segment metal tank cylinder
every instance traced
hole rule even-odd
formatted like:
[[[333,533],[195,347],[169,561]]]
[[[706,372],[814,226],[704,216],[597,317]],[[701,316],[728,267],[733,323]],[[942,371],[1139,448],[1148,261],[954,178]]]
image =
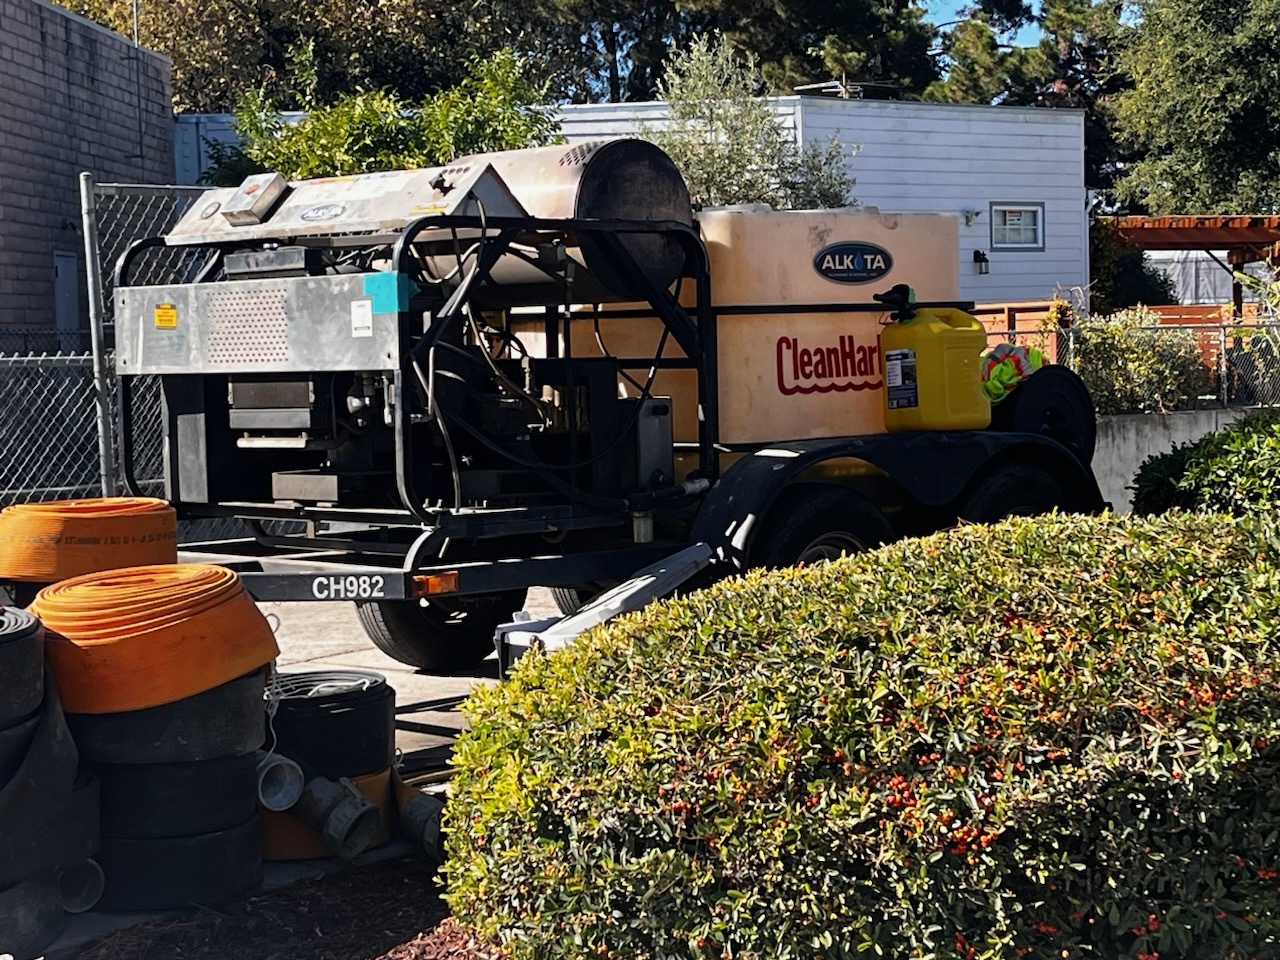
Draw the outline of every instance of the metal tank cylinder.
[[[675,163],[658,146],[639,139],[617,139],[467,156],[450,164],[489,163],[530,216],[551,219],[612,219],[692,224],[692,210],[688,189]],[[673,283],[683,268],[685,255],[675,238],[657,233],[619,233],[618,238],[652,283],[661,288]],[[620,298],[635,298],[643,292],[633,279],[617,269],[598,241],[585,233],[577,238],[577,259],[603,288]],[[509,281],[495,269],[494,279],[501,283]]]

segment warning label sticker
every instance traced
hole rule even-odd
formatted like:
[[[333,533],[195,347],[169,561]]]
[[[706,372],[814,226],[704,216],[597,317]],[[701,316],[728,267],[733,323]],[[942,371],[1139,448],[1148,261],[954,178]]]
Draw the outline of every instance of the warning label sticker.
[[[914,408],[919,406],[917,378],[916,355],[914,349],[899,349],[886,352],[884,356],[888,409],[897,409]]]
[[[356,338],[365,338],[373,336],[373,304],[371,298],[351,301],[351,337]]]
[[[167,303],[157,305],[154,309],[154,326],[158,329],[175,329],[178,325],[178,311],[176,305]]]

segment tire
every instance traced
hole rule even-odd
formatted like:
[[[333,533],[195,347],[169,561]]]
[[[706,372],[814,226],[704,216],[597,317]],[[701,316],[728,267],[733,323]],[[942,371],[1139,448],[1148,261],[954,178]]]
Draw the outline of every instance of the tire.
[[[558,610],[565,616],[571,615],[613,586],[613,584],[597,583],[588,583],[571,587],[555,587],[549,588]]]
[[[56,878],[52,874],[27,880],[5,889],[0,889],[0,952],[13,955],[14,960],[32,960],[43,955],[45,949],[57,939],[66,927],[67,917],[63,909],[61,892]]]
[[[98,779],[85,771],[80,777],[70,795],[40,829],[6,836],[4,857],[0,859],[0,887],[19,882],[23,879],[55,872],[58,868],[90,859],[97,853],[100,840],[100,792]]]
[[[66,724],[55,683],[51,675],[45,675],[45,696],[26,752],[17,769],[7,783],[0,784],[0,826],[7,836],[10,831],[19,836],[38,833],[55,815],[71,794],[76,783],[78,753]]]
[[[20,722],[37,711],[44,698],[44,632],[39,621],[26,611],[10,607],[2,607],[0,613],[0,729]]]
[[[256,753],[239,757],[184,763],[131,764],[98,764],[93,768],[101,783],[101,829],[104,836],[118,839],[177,837],[209,833],[230,829],[252,817],[257,809]]]
[[[357,612],[361,623],[369,637],[380,650],[399,662],[433,673],[446,673],[471,667],[485,660],[495,651],[494,636],[497,625],[508,621],[525,602],[526,591],[518,590],[487,596],[457,598],[452,601],[376,601],[357,603]]]
[[[188,837],[133,839],[104,838],[98,859],[105,875],[105,888],[97,909],[128,912],[156,910],[218,903],[242,897],[259,887],[262,875],[260,819],[255,815],[252,819],[229,830]]]
[[[40,720],[40,715],[38,711],[30,717],[0,729],[0,789],[9,783],[22,765],[30,750],[33,737]]]
[[[775,568],[834,559],[842,553],[851,554],[874,548],[895,538],[892,527],[878,508],[864,497],[839,487],[803,484],[788,489],[766,515],[762,528],[751,548],[751,567]]]
[[[395,692],[382,676],[371,672],[347,670],[279,675],[271,694],[279,699],[272,725],[276,738],[276,751],[300,764],[307,782],[317,776],[335,780],[345,777],[356,777],[386,769],[394,763]]]
[[[83,758],[91,763],[118,764],[183,763],[241,756],[255,750],[264,742],[266,724],[264,697],[265,677],[263,671],[258,670],[194,696],[171,703],[135,711],[101,714],[69,714],[66,719]]]
[[[1010,516],[1033,516],[1049,512],[1064,505],[1064,493],[1060,481],[1042,468],[1026,464],[1008,464],[980,477],[973,485],[960,504],[957,519],[974,523],[993,523]]]

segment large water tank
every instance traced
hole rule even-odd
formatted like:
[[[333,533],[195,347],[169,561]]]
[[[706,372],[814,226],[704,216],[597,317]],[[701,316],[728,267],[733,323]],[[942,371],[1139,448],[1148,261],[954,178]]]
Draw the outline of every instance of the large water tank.
[[[551,219],[614,219],[692,224],[692,210],[688,189],[676,165],[658,146],[640,139],[619,139],[474,155],[454,161],[452,165],[477,162],[490,164],[530,216]],[[680,275],[686,254],[673,238],[656,233],[619,233],[619,240],[655,285],[666,288]],[[634,298],[642,292],[634,280],[619,272],[590,234],[576,237],[584,267],[605,288],[620,298]]]

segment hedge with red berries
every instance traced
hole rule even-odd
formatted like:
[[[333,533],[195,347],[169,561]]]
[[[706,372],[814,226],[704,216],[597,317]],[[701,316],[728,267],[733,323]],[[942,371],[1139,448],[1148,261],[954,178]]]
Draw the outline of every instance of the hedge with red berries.
[[[622,619],[555,655],[526,657],[509,682],[471,697],[448,808],[447,900],[461,923],[521,958],[751,958],[870,957],[987,960],[1022,957],[1235,960],[1280,956],[1280,527],[1269,519],[1176,515],[1147,519],[1043,517],[961,529],[813,568],[754,573]]]

